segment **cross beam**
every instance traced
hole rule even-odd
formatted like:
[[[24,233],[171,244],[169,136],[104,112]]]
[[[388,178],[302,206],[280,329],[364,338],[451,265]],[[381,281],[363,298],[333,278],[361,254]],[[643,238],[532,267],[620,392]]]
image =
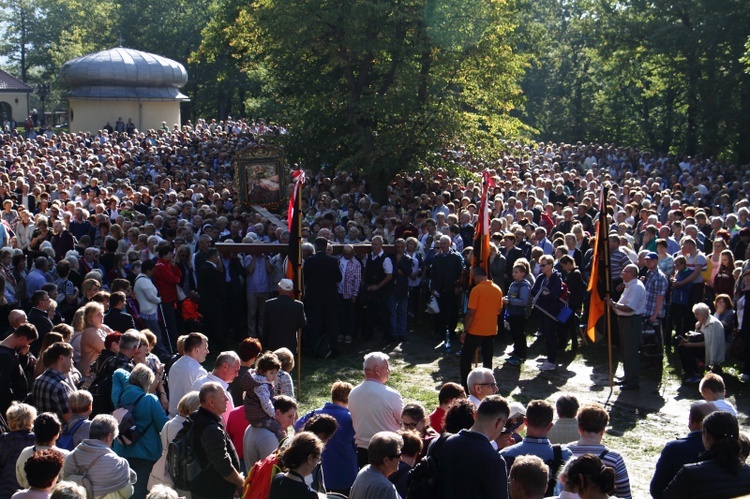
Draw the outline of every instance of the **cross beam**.
[[[216,248],[223,254],[236,254],[241,253],[245,254],[278,253],[286,255],[289,251],[289,246],[285,244],[253,243],[228,243],[216,243]],[[367,243],[353,245],[354,249],[356,255],[364,255],[371,252],[371,245]],[[342,254],[344,245],[343,244],[333,244],[333,254]],[[395,253],[395,246],[391,245],[383,245],[383,250],[387,253]]]

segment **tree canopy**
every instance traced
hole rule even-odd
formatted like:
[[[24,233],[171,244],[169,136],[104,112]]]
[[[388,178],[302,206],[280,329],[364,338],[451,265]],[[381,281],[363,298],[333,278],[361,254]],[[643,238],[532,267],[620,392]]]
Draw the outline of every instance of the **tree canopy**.
[[[468,134],[481,141],[516,134],[522,129],[521,121],[510,114],[520,101],[519,78],[524,69],[524,58],[515,50],[515,6],[508,1],[450,0],[439,2],[428,0],[345,0],[260,0],[240,10],[235,23],[227,28],[232,52],[245,71],[264,75],[261,93],[266,105],[279,110],[279,116],[294,126],[286,147],[291,156],[312,165],[326,164],[362,170],[381,198],[388,180],[402,168],[414,166],[441,142]]]

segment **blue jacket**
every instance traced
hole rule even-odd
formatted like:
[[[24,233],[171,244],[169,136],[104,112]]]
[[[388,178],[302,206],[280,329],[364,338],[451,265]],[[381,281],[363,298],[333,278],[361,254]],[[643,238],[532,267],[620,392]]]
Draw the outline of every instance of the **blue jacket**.
[[[509,303],[506,309],[508,316],[524,316],[527,304],[532,297],[530,295],[531,285],[525,278],[520,281],[514,281],[510,284],[507,295]]]
[[[338,424],[337,430],[324,448],[322,455],[322,462],[325,484],[328,489],[346,489],[350,488],[359,471],[357,463],[356,448],[354,440],[354,431],[351,416],[347,408],[328,402],[322,408],[316,409],[301,417],[295,424],[295,431],[299,432],[309,418],[316,414],[326,414],[335,418]]]
[[[689,301],[690,290],[693,284],[688,284],[677,288],[673,287],[672,292],[672,298],[671,303],[675,304],[684,305],[688,305]],[[676,272],[675,278],[678,283],[684,280],[693,273],[687,267],[677,274]]]
[[[113,448],[118,455],[125,458],[138,458],[155,462],[161,457],[162,451],[160,432],[168,420],[167,415],[155,395],[147,393],[132,410],[137,428],[141,431],[142,437],[134,444],[127,446],[122,445],[119,441],[115,441]],[[146,392],[139,386],[127,384],[120,397],[120,406],[133,404],[139,396]]]

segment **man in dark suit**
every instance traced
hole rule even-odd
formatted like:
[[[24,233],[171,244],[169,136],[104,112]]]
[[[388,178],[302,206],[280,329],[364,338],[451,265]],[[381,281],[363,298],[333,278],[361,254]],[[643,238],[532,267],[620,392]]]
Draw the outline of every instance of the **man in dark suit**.
[[[443,481],[442,487],[445,497],[461,497],[503,499],[508,499],[508,482],[505,461],[490,443],[497,439],[503,430],[510,411],[506,400],[497,395],[491,395],[484,398],[477,408],[474,425],[468,430],[463,430],[447,439],[439,450],[438,464]],[[429,451],[435,451],[432,446]]]
[[[296,355],[298,346],[297,337],[297,332],[307,324],[304,305],[301,301],[294,299],[293,282],[289,279],[281,279],[278,285],[279,296],[266,301],[266,312],[264,316],[264,331],[266,335],[266,339],[263,345],[265,349],[274,351],[285,346]]]
[[[29,350],[38,358],[42,340],[47,333],[50,332],[54,325],[48,316],[48,311],[50,302],[50,298],[48,292],[43,290],[37,290],[32,295],[31,299],[32,307],[28,315],[28,322],[35,326],[38,334],[38,339],[33,342]]]
[[[664,491],[683,465],[699,461],[699,455],[706,451],[702,439],[703,419],[717,409],[710,402],[698,401],[692,404],[690,408],[688,426],[690,432],[686,437],[668,442],[664,448],[657,462],[655,470],[650,486],[650,491],[653,498],[658,499],[662,498]]]
[[[120,290],[111,294],[109,300],[110,307],[107,313],[105,314],[103,322],[113,330],[124,334],[128,329],[137,329],[132,315],[125,311],[126,301],[126,294]]]
[[[226,296],[225,277],[223,272],[220,268],[221,260],[218,250],[210,247],[206,252],[206,261],[198,270],[198,292],[200,296],[199,310],[202,315],[203,331],[210,341],[212,350],[219,351],[226,341],[222,335],[225,331],[224,322]]]
[[[307,315],[309,319],[309,339],[311,346],[318,355],[326,357],[337,355],[336,338],[338,333],[337,306],[339,298],[337,285],[343,279],[338,260],[334,257],[326,254],[328,240],[319,236],[315,241],[316,254],[305,260],[303,268],[305,287],[305,306]]]

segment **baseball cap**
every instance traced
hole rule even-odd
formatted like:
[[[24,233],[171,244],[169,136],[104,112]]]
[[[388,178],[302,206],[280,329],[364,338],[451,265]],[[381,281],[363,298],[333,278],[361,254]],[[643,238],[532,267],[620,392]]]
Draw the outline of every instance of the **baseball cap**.
[[[654,252],[650,252],[645,258],[648,260],[658,260],[658,254]]]
[[[292,291],[293,289],[293,281],[285,278],[286,279],[281,279],[278,284],[278,286],[281,290],[288,291]]]

